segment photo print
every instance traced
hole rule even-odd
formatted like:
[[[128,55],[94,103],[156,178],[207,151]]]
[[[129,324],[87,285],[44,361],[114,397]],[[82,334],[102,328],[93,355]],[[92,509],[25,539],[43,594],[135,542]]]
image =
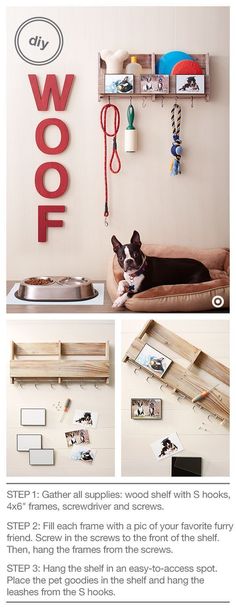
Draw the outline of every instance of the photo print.
[[[68,448],[69,447],[80,444],[86,444],[90,443],[88,430],[80,429],[80,430],[65,432],[65,435]]]
[[[147,93],[156,94],[165,94],[169,93],[169,76],[167,75],[159,75],[148,74],[144,75],[141,75],[140,85],[141,91],[141,93],[149,94]]]
[[[98,415],[96,412],[89,410],[76,410],[74,414],[73,423],[77,425],[78,429],[89,428],[95,428],[97,424],[98,419]]]
[[[133,85],[134,79],[133,74],[129,75],[123,74],[105,74],[105,93],[110,94],[130,94],[134,92],[134,83]]]
[[[163,437],[151,444],[151,447],[155,456],[158,461],[162,460],[168,457],[172,457],[175,454],[183,450],[183,447],[176,432],[170,434]]]
[[[194,94],[204,94],[204,75],[177,75],[176,78],[176,93],[181,94],[187,94],[185,93]]]
[[[150,370],[161,378],[165,373],[171,364],[172,360],[148,344],[146,343],[136,358],[135,361],[143,367],[150,371]]]
[[[91,449],[74,449],[71,455],[71,459],[74,461],[80,461],[86,463],[93,463],[94,459],[95,459],[96,451],[95,451]]]

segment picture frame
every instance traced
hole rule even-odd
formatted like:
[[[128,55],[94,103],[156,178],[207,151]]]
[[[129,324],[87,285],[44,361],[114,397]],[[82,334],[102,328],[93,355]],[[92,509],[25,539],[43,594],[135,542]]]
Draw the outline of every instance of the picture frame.
[[[30,449],[41,449],[42,447],[42,435],[40,434],[17,434],[16,439],[16,443],[17,451],[20,452],[29,452]]]
[[[54,450],[53,448],[49,448],[39,449],[34,448],[29,450],[29,465],[34,466],[50,466],[55,465],[55,455]]]
[[[25,426],[45,426],[46,424],[46,409],[44,408],[21,408],[20,411],[20,425]]]
[[[204,75],[199,75],[193,74],[195,75],[176,75],[176,94],[180,95],[184,95],[188,94],[193,96],[194,95],[203,95],[205,92],[205,79]]]
[[[162,420],[162,398],[131,398],[131,418],[137,420]]]
[[[74,430],[67,432],[65,432],[65,436],[68,449],[69,448],[76,445],[84,444],[88,444],[90,443],[89,434],[87,429],[76,429],[78,430]]]
[[[169,75],[153,74],[142,74],[140,78],[140,92],[146,95],[151,94],[160,95],[164,95],[169,93]]]
[[[150,372],[151,371],[157,377],[162,378],[171,364],[173,360],[166,356],[161,352],[147,343],[146,343],[141,350],[135,360],[136,363]]]
[[[105,74],[104,87],[104,93],[110,95],[110,94],[131,95],[134,91],[134,74]]]

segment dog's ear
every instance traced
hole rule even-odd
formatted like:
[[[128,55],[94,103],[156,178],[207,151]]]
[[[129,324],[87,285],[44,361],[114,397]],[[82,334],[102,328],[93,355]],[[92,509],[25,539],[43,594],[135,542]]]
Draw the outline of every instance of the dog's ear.
[[[111,239],[111,244],[112,242],[114,252],[117,253],[120,248],[122,247],[122,245],[119,241],[115,236],[114,234]]]
[[[141,248],[142,242],[141,244],[140,236],[138,232],[139,231],[134,230],[133,234],[131,238],[131,244],[135,244],[136,245],[140,248]]]

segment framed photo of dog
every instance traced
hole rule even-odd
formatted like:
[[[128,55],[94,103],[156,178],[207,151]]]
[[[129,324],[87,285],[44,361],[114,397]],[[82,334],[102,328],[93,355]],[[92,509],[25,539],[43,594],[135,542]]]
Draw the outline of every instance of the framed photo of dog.
[[[205,88],[205,84],[204,75],[177,75],[176,78],[176,94],[180,95],[188,93],[192,95],[200,94],[204,94]]]
[[[162,402],[161,398],[131,398],[131,418],[137,420],[160,420],[162,417]]]
[[[161,378],[166,372],[172,362],[172,360],[159,351],[146,343],[134,361],[144,368],[146,368],[149,372],[151,371]]]

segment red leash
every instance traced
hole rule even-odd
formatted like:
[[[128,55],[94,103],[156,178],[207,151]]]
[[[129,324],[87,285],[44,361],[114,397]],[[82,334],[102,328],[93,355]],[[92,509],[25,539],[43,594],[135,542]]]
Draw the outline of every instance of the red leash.
[[[107,167],[107,137],[113,137],[113,147],[112,154],[110,160],[109,167],[111,172],[114,174],[118,174],[121,168],[121,162],[117,150],[117,143],[116,139],[117,135],[120,125],[120,116],[119,109],[109,101],[109,103],[103,106],[100,116],[100,122],[104,135],[104,172],[105,194],[105,207],[104,209],[105,225],[108,226],[107,219],[109,215],[108,196],[108,190]],[[113,133],[107,132],[107,114],[110,108],[114,110],[114,126]],[[114,160],[116,160],[117,166],[116,170],[114,167]]]

